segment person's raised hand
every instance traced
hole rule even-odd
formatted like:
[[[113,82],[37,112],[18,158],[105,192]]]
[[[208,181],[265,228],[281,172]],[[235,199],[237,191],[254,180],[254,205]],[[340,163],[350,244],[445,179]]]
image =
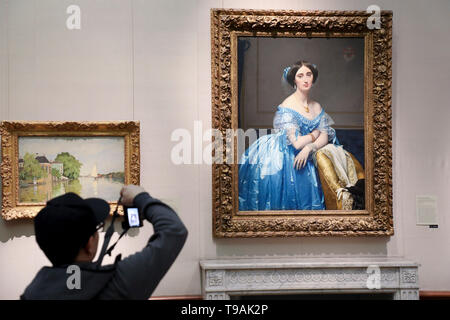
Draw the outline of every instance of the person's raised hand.
[[[122,188],[120,192],[121,198],[121,204],[127,207],[129,207],[133,205],[133,201],[136,196],[141,193],[146,191],[142,188],[142,187],[134,185],[127,185]]]

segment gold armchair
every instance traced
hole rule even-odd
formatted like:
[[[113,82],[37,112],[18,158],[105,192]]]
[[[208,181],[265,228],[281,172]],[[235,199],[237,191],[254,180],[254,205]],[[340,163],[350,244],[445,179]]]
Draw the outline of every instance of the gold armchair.
[[[341,188],[345,188],[345,184],[339,178],[337,173],[332,162],[329,157],[325,154],[323,150],[318,150],[316,153],[316,158],[317,166],[322,187],[324,194],[325,201],[325,205],[327,210],[351,210],[353,201],[350,197],[351,201],[343,201],[343,199],[338,199],[337,190]],[[349,153],[353,161],[356,171],[356,180],[364,179],[364,170],[358,160],[350,153]]]

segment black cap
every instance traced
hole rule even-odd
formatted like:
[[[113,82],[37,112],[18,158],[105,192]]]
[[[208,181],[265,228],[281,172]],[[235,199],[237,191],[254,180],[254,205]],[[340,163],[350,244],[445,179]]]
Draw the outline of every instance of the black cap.
[[[39,246],[44,252],[49,259],[55,266],[73,263],[80,249],[86,245],[89,239],[95,232],[98,225],[104,222],[110,211],[110,206],[104,199],[94,198],[83,199],[75,193],[67,193],[50,200],[46,205],[37,215],[34,220],[36,239]]]

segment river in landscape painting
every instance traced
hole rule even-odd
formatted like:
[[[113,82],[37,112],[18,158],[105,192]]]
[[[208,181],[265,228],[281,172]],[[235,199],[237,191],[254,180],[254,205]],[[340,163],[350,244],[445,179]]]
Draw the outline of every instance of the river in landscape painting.
[[[67,192],[75,192],[83,198],[96,197],[112,202],[117,201],[120,195],[120,190],[124,183],[118,180],[109,178],[78,177],[78,179],[66,181],[54,181],[50,183],[38,184],[35,185],[31,184],[24,186],[23,184],[19,189],[19,202],[23,203],[32,202],[46,202],[52,198],[63,194]]]

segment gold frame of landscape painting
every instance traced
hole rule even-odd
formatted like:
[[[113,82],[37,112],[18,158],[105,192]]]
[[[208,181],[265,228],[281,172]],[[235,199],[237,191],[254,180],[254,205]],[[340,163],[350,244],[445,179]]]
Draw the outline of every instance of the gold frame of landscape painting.
[[[81,178],[95,180],[91,184],[97,188],[90,188],[87,194],[79,194],[83,197],[98,197],[106,199],[111,207],[111,213],[118,201],[121,184],[139,184],[140,176],[140,124],[136,121],[92,122],[40,122],[2,121],[0,125],[2,156],[1,168],[2,188],[2,217],[6,220],[33,218],[45,204],[48,199],[54,196],[53,192],[76,192],[82,189],[80,182]],[[20,188],[30,188],[30,192],[36,194],[44,184],[47,194],[42,197],[26,198],[34,200],[21,201],[19,196]],[[54,148],[61,151],[56,158],[35,151],[45,150],[49,153],[54,152]],[[90,160],[84,164],[90,171],[87,175],[83,176],[83,163],[78,155]],[[111,196],[108,200],[98,189],[103,190],[107,189]],[[27,150],[25,161],[23,151],[18,149],[22,147]],[[94,157],[96,162],[93,167],[91,163]],[[73,179],[76,183],[70,184]],[[97,172],[97,160],[99,168]]]
[[[394,234],[392,206],[392,128],[391,113],[392,57],[392,11],[381,11],[378,18],[379,26],[373,27],[368,22],[373,15],[364,11],[267,11],[245,10],[211,9],[212,75],[212,128],[216,130],[213,138],[216,144],[221,138],[221,145],[227,145],[226,150],[232,154],[232,162],[227,162],[229,155],[213,150],[212,182],[213,236],[220,238],[255,237],[341,236],[388,236]],[[243,211],[239,211],[238,169],[237,135],[226,135],[239,128],[238,95],[238,37],[277,38],[361,38],[364,44],[363,55],[363,105],[364,147],[363,175],[365,179],[365,205],[363,210],[350,210],[343,207],[326,210]]]

